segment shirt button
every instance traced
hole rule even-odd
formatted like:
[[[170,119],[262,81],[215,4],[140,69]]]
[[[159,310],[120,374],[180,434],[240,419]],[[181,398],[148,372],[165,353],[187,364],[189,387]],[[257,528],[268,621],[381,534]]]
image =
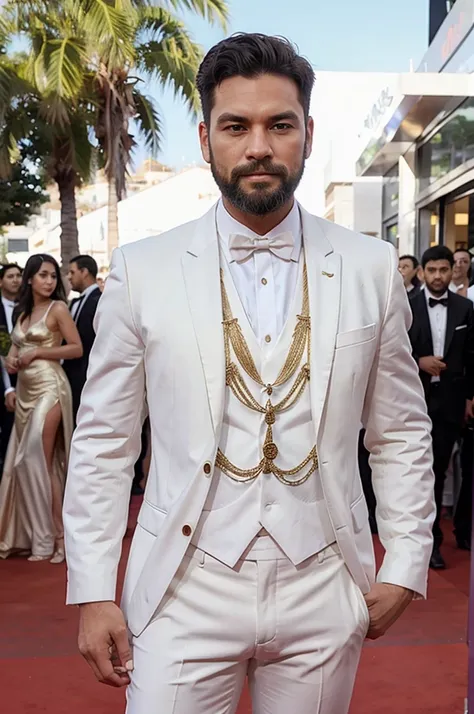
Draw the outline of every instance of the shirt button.
[[[208,476],[212,473],[211,472],[212,467],[210,462],[206,462],[203,467],[204,474],[207,476]]]
[[[270,335],[266,335],[265,337],[265,341],[266,343],[270,343],[271,341],[271,337]]]
[[[267,285],[267,280],[266,278],[262,278],[261,281],[261,282],[263,285]]]
[[[192,527],[191,529],[190,525],[187,524],[183,526],[182,530],[182,534],[187,537],[189,537],[190,536],[192,532]]]

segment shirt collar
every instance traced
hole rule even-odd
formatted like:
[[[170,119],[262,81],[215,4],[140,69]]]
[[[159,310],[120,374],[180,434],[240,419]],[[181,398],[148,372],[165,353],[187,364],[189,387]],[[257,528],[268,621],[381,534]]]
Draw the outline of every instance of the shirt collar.
[[[427,304],[429,304],[430,297],[436,300],[439,300],[447,298],[448,298],[448,290],[442,295],[438,297],[436,297],[430,293],[429,289],[425,289],[425,296]]]
[[[98,286],[96,283],[93,283],[93,284],[89,286],[80,294],[79,298],[84,298],[88,297],[88,295],[94,291]]]
[[[2,302],[7,305],[11,307],[16,307],[17,303],[16,302],[9,299],[8,299],[2,295]]]
[[[297,201],[294,201],[292,208],[286,217],[274,228],[264,236],[260,236],[247,227],[240,223],[230,215],[224,206],[222,199],[220,199],[217,206],[216,215],[216,226],[220,244],[226,258],[229,263],[233,262],[229,247],[229,239],[232,234],[239,234],[260,239],[264,237],[269,238],[273,237],[287,231],[292,233],[294,240],[294,246],[291,257],[292,262],[298,262],[301,249],[302,237],[302,229],[300,211]]]

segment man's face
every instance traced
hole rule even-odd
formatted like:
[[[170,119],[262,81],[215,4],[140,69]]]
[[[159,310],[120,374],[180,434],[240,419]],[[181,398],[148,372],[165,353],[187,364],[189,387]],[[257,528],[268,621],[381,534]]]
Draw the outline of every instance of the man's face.
[[[405,287],[409,287],[412,283],[413,278],[414,278],[417,272],[417,268],[414,267],[413,262],[409,259],[403,259],[399,261],[399,265],[398,269],[402,276],[404,281]]]
[[[458,279],[466,278],[471,264],[471,259],[469,254],[465,251],[457,251],[454,255],[454,261],[453,278]]]
[[[79,269],[78,264],[74,262],[70,264],[68,275],[68,278],[70,282],[71,286],[74,291],[81,292],[85,289],[85,278],[88,272],[87,270],[83,270]]]
[[[424,275],[426,286],[434,296],[441,296],[446,292],[452,279],[452,268],[448,260],[442,259],[444,260],[434,260],[427,263],[424,269]]]
[[[234,77],[223,81],[215,90],[209,126],[201,122],[199,131],[203,157],[210,164],[214,178],[225,198],[241,212],[262,216],[279,209],[291,199],[303,173],[305,160],[311,153],[313,127],[312,118],[306,123],[296,84],[287,78],[269,74],[265,74],[254,78]]]
[[[17,268],[9,268],[5,273],[4,277],[2,281],[2,289],[4,293],[9,295],[13,300],[17,297],[21,286],[22,280],[22,276],[21,271]]]

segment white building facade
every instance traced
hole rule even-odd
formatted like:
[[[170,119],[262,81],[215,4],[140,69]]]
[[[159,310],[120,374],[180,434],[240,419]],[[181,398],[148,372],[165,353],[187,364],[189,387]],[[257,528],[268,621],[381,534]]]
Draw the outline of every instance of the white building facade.
[[[446,244],[453,250],[460,248],[474,249],[474,74],[474,0],[457,0],[441,24],[416,72],[395,76],[385,89],[386,102],[364,137],[364,144],[355,163],[358,177],[377,177],[383,180],[382,211],[382,235],[396,244],[400,253],[420,254],[431,245]]]
[[[311,211],[347,228],[379,237],[381,236],[381,212],[382,178],[357,177],[355,165],[364,141],[364,132],[373,120],[373,98],[381,94],[393,75],[381,73],[349,72],[317,72],[311,108],[315,124],[313,152],[306,165],[306,172],[297,194],[302,203]]]

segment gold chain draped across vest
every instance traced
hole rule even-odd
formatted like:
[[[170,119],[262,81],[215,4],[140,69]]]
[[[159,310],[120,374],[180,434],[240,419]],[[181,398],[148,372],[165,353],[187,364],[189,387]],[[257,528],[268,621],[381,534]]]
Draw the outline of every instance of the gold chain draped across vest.
[[[316,445],[312,449],[306,458],[292,469],[282,470],[275,462],[279,453],[279,447],[273,440],[273,426],[279,413],[292,407],[300,398],[310,379],[310,337],[311,327],[309,309],[309,298],[306,265],[303,267],[303,296],[301,313],[298,317],[289,351],[283,366],[273,384],[265,384],[258,371],[238,321],[233,315],[221,270],[221,283],[226,371],[226,384],[241,403],[249,409],[264,414],[267,428],[260,461],[254,468],[242,469],[234,464],[218,449],[216,460],[216,465],[221,471],[234,480],[243,482],[255,480],[261,473],[272,474],[284,484],[292,486],[297,486],[305,482],[318,467],[318,459]],[[288,383],[296,373],[306,352],[306,357],[292,386],[284,397],[274,405],[269,397],[264,407],[258,403],[247,386],[239,365],[250,378],[266,389],[267,394],[270,398],[274,389]],[[239,364],[232,360],[231,346]]]

